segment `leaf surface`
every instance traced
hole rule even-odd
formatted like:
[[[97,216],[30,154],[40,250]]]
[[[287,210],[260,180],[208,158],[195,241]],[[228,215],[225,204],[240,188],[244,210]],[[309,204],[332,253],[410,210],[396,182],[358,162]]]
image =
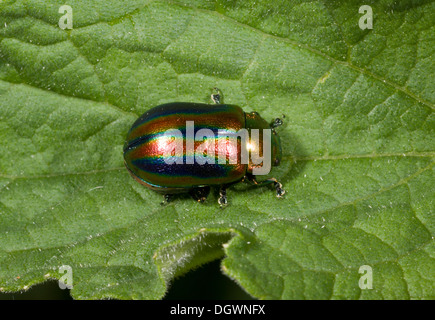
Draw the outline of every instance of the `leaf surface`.
[[[359,28],[359,1],[270,2],[266,1],[229,2],[225,1],[69,1],[73,11],[73,30],[59,29],[59,1],[17,1],[0,2],[0,290],[19,291],[50,278],[62,278],[59,266],[70,265],[73,272],[73,298],[162,299],[172,278],[208,261],[223,257],[222,270],[254,297],[266,299],[435,299],[434,198],[435,103],[434,64],[435,6],[433,1],[370,2],[374,15],[373,30]],[[183,196],[162,208],[161,196],[133,181],[123,166],[122,148],[127,131],[138,116],[157,104],[178,101],[210,103],[210,90],[217,85],[224,93],[226,103],[238,104],[248,111],[258,111],[267,121],[285,114],[285,126],[278,128],[285,158],[271,173],[283,183],[287,197],[277,200],[272,190],[253,188],[240,184],[228,191],[230,205],[221,211],[213,193],[204,205]],[[373,268],[373,289],[360,289],[361,265]]]

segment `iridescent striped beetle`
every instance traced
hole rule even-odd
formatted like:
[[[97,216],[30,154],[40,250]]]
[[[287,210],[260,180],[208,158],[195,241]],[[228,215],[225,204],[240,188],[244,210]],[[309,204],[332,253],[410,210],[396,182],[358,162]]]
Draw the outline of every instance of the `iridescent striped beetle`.
[[[219,89],[214,88],[214,93],[210,96],[215,104],[209,104],[177,102],[160,105],[147,111],[135,121],[128,133],[124,147],[124,156],[125,166],[133,177],[141,184],[164,195],[165,202],[169,202],[173,194],[188,193],[197,201],[202,202],[206,200],[212,186],[219,186],[219,196],[218,202],[221,207],[227,204],[226,188],[241,181],[260,186],[273,184],[276,190],[276,197],[282,197],[285,192],[282,188],[282,184],[274,178],[257,181],[255,171],[261,165],[252,160],[253,150],[257,150],[259,155],[264,159],[269,158],[274,166],[279,165],[281,158],[281,151],[280,140],[274,128],[282,124],[282,119],[276,118],[270,125],[256,112],[245,113],[238,105],[222,104],[222,94]],[[237,136],[241,130],[246,130],[249,135],[248,139],[242,139],[238,136],[235,144],[229,144],[226,138],[224,143],[220,133],[224,132],[228,136]],[[270,155],[265,158],[265,154],[261,154],[264,146],[263,136],[268,129],[271,133],[270,138]],[[236,163],[228,161],[220,162],[216,155],[223,155],[237,159]],[[206,128],[215,135],[211,138],[207,135],[207,145],[202,134]],[[189,123],[194,124],[193,139],[188,137]],[[249,153],[249,159],[245,163],[240,160],[245,150]],[[255,130],[260,132],[256,141],[252,137]],[[182,141],[182,149],[177,149],[175,142]],[[205,155],[210,159],[215,161],[204,162]],[[177,140],[177,132],[184,136]],[[187,146],[194,145],[193,153]],[[198,153],[199,144],[203,146]],[[204,144],[209,147],[204,149]],[[262,166],[266,165],[263,160]]]

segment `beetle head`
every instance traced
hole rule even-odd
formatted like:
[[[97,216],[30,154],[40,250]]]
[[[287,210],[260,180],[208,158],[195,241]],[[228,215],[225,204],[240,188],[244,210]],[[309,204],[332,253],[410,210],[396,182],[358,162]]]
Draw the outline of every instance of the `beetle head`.
[[[250,148],[253,149],[259,150],[261,156],[263,156],[262,152],[263,150],[263,129],[271,129],[271,155],[270,159],[271,161],[271,165],[276,166],[280,164],[281,158],[281,149],[280,138],[276,132],[275,128],[282,125],[282,120],[278,118],[274,120],[271,124],[267,123],[257,112],[245,113],[246,125],[247,130],[255,129],[260,129],[260,139],[257,141],[250,139]],[[247,169],[248,173],[252,173],[253,169],[259,166],[252,162],[252,157],[250,157],[250,162]]]

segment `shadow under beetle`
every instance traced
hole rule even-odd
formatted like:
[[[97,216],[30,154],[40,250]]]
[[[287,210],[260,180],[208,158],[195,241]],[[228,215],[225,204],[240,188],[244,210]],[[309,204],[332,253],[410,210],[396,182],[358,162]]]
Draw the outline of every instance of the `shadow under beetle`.
[[[281,152],[280,139],[274,129],[282,124],[282,119],[276,118],[269,124],[256,112],[245,113],[238,105],[223,104],[222,94],[219,89],[214,88],[214,93],[210,96],[215,104],[177,102],[160,105],[148,110],[135,121],[128,133],[124,147],[124,159],[125,165],[131,175],[141,184],[164,195],[164,203],[169,202],[173,194],[188,193],[197,201],[202,202],[206,200],[212,186],[219,186],[219,197],[218,202],[221,207],[227,205],[227,196],[226,191],[228,187],[242,181],[258,186],[274,185],[277,197],[282,197],[285,192],[282,188],[282,184],[273,177],[259,182],[253,172],[258,165],[253,162],[251,156],[252,150],[263,150],[263,129],[271,129],[270,154],[271,163],[275,166],[279,165],[281,158]],[[238,137],[237,143],[229,146],[226,141],[219,143],[219,133],[223,132],[235,134],[241,129],[245,129],[249,134],[249,138],[244,140]],[[187,147],[188,143],[196,147],[201,144],[208,146],[200,156],[212,154],[205,163],[200,161],[196,157],[199,153],[191,153]],[[216,156],[222,152],[236,158],[237,162],[221,161],[214,161]],[[214,133],[214,137],[207,137],[209,144],[205,144],[204,135],[196,135],[200,129],[210,129]],[[240,162],[242,148],[246,148],[249,153],[249,160],[244,163]],[[251,133],[255,129],[259,129],[259,139],[252,139]],[[188,121],[194,125],[193,139],[189,132]],[[175,142],[182,141],[182,149],[177,149]],[[182,134],[181,138],[176,134],[177,132]]]

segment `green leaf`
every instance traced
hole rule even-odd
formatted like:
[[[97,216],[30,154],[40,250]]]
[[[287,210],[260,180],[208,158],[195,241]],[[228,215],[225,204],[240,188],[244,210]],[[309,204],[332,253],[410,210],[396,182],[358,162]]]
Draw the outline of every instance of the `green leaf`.
[[[59,29],[61,1],[1,1],[0,6],[0,291],[22,291],[34,284],[64,276],[61,266],[70,265],[73,277],[71,296],[78,299],[101,298],[162,299],[172,279],[203,263],[223,257],[222,270],[254,297],[268,299],[435,299],[434,136],[435,70],[435,3],[431,1],[366,1],[373,8],[373,29],[361,30],[358,25],[360,1],[239,1],[68,1],[73,11],[73,29]],[[228,191],[230,205],[221,211],[213,193],[204,205],[182,196],[166,206],[160,206],[161,196],[133,181],[123,166],[122,147],[127,131],[137,117],[151,107],[171,101],[210,102],[211,88],[217,86],[224,92],[227,103],[239,104],[247,111],[257,110],[266,120],[285,114],[285,125],[279,129],[285,159],[271,174],[283,182],[287,197],[278,200],[269,188],[254,188],[239,184]],[[358,272],[363,265],[372,268],[372,289],[362,289],[359,284],[367,274]]]

